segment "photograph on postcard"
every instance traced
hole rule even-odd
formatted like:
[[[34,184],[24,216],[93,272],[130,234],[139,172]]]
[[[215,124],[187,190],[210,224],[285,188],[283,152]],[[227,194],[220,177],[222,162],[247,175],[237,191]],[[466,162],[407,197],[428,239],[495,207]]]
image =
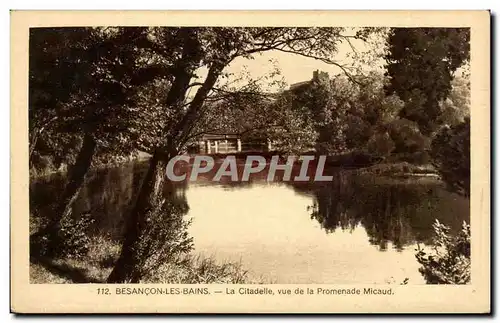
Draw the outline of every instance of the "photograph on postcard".
[[[140,284],[97,288],[97,294],[141,295],[149,284],[200,284],[184,288],[157,287],[154,294],[214,294],[205,284],[226,284],[219,293],[241,295],[276,295],[278,284],[310,284],[314,295],[394,295],[396,286],[471,285],[471,194],[471,129],[473,74],[470,26],[390,26],[382,26],[159,26],[155,25],[29,26],[28,47],[27,114],[29,181],[29,284]]]

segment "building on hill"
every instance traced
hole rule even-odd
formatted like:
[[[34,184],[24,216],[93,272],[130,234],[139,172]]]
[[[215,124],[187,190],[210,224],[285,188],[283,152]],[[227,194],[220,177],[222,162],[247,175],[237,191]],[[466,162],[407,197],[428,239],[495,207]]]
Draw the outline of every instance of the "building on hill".
[[[289,88],[290,92],[291,91],[295,90],[305,85],[307,85],[315,81],[318,81],[329,80],[329,73],[318,70],[317,70],[313,72],[313,76],[311,80],[304,81],[291,84]]]

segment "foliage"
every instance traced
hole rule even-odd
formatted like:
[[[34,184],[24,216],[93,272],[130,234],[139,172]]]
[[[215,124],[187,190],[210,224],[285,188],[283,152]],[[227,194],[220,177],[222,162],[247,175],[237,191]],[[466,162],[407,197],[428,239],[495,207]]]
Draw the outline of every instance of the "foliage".
[[[344,28],[183,28],[164,28],[109,27],[105,28],[35,28],[30,31],[30,97],[30,149],[33,153],[32,166],[53,164],[54,168],[74,162],[83,132],[91,132],[98,142],[98,158],[105,159],[118,154],[127,155],[137,149],[151,152],[156,147],[164,145],[166,137],[176,137],[182,147],[195,129],[208,130],[202,125],[195,125],[204,118],[201,109],[195,119],[186,115],[193,103],[187,93],[198,86],[198,92],[204,82],[188,82],[200,78],[204,69],[217,66],[216,79],[224,80],[229,75],[222,69],[238,57],[250,59],[256,54],[272,50],[305,56],[342,67],[331,58],[341,42],[366,39],[374,30],[361,28],[353,35],[343,34]],[[251,103],[256,95],[244,96],[248,88],[238,89],[222,87],[223,91],[240,94],[231,98],[235,102],[245,101]],[[219,116],[226,111],[216,109],[206,109],[208,114]],[[220,94],[221,86],[207,86],[208,92]],[[176,86],[170,92],[171,86],[175,79]],[[262,122],[252,122],[261,128]],[[48,163],[43,156],[50,156]],[[180,74],[187,76],[181,80]]]
[[[61,241],[59,247],[61,249],[60,256],[67,256],[71,258],[81,258],[86,256],[89,250],[89,237],[87,233],[89,227],[93,221],[89,213],[80,215],[78,219],[69,218],[63,219],[60,229],[58,233]]]
[[[403,161],[404,162],[394,163],[394,162],[382,164],[377,164],[357,171],[358,173],[370,175],[373,174],[377,175],[394,177],[400,176],[405,177],[413,174],[418,175],[425,175],[438,176],[435,169],[432,165],[428,164],[424,165],[417,165]]]
[[[460,77],[454,73],[469,62],[469,41],[470,33],[469,29],[461,28],[393,28],[389,34],[388,41],[389,45],[386,57],[387,65],[387,74],[391,81],[384,87],[388,94],[397,94],[405,104],[399,114],[401,119],[391,126],[391,134],[396,146],[395,153],[401,154],[403,160],[416,163],[427,163],[429,158],[428,153],[432,136],[443,125],[455,125],[461,122],[468,113],[470,86],[467,78]],[[439,154],[434,147],[434,156]]]
[[[143,236],[148,235],[143,225],[153,218],[163,188],[169,184],[163,176],[157,176],[163,171],[166,161],[185,149],[191,139],[205,107],[210,94],[216,86],[219,79],[224,76],[224,70],[236,57],[251,58],[253,54],[274,50],[317,59],[330,64],[341,65],[331,59],[341,41],[343,28],[273,28],[256,28],[206,27],[200,28],[183,27],[171,29],[160,29],[168,34],[172,31],[179,33],[173,38],[168,38],[167,44],[172,47],[172,52],[177,53],[173,57],[171,75],[173,79],[164,103],[166,107],[175,111],[172,118],[162,127],[162,137],[154,151],[147,174],[132,213],[129,218],[128,229],[120,257],[108,279],[109,282],[140,281],[144,264],[140,254]],[[204,81],[191,83],[191,79],[197,79],[202,68],[207,72]],[[187,95],[191,87],[198,87],[192,99]]]
[[[76,57],[86,57],[85,49],[88,43],[91,30],[86,28],[52,28],[48,29],[42,28],[32,28],[30,32],[29,79],[29,122],[30,156],[30,163],[35,167],[41,164],[53,163],[55,168],[59,167],[62,162],[66,162],[68,157],[75,154],[74,146],[75,136],[66,133],[59,136],[54,130],[62,118],[61,113],[63,104],[74,101],[73,94],[79,91],[88,78],[89,65],[82,61],[77,62]],[[44,158],[44,156],[51,156],[51,158]]]
[[[346,150],[345,144],[344,125],[343,121],[345,113],[345,106],[342,106],[342,99],[350,96],[336,96],[337,92],[350,91],[350,87],[335,87],[330,80],[328,73],[319,72],[315,72],[313,79],[308,83],[293,90],[293,99],[292,104],[295,110],[300,111],[313,126],[318,135],[315,145],[316,150],[322,153],[327,152],[336,153],[340,153]]]
[[[367,152],[371,155],[376,156],[381,156],[385,157],[390,155],[393,150],[394,152],[395,146],[394,142],[387,132],[385,133],[374,133],[368,141],[366,145]]]
[[[36,234],[30,238],[31,242],[32,255],[36,257],[65,258],[63,257],[78,259],[86,257],[89,250],[90,239],[88,235],[88,227],[92,224],[93,220],[90,214],[86,213],[81,215],[77,218],[70,217],[66,217],[62,219],[60,227],[56,232],[44,232],[44,235],[38,235]],[[55,243],[52,243],[52,239],[55,239]],[[56,246],[53,248],[48,246]]]
[[[431,155],[433,159],[433,163],[440,173],[443,179],[452,190],[458,193],[466,196],[470,196],[470,120],[467,116],[464,122],[450,127],[446,126],[437,134],[432,143],[431,150]]]
[[[226,85],[222,88],[213,88],[216,95],[207,99],[208,103],[199,124],[203,125],[201,133],[219,132],[239,134],[245,142],[270,140],[274,150],[290,153],[295,153],[313,149],[317,135],[312,122],[305,115],[306,111],[294,108],[293,104],[294,100],[293,93],[284,89],[284,85],[280,77],[280,70],[276,68],[269,73],[258,79],[253,79],[245,75],[236,81],[240,83],[244,81],[244,85],[239,87]],[[279,88],[279,92],[266,92],[264,87]]]
[[[243,110],[251,118],[235,118],[245,120],[244,132],[253,127],[249,124],[267,125],[267,131],[258,131],[278,143],[274,146],[286,150],[296,147],[306,150],[314,147],[318,151],[337,153],[352,150],[365,150],[373,155],[386,157],[391,154],[398,154],[402,160],[422,164],[427,163],[430,141],[428,129],[422,127],[422,122],[411,113],[408,101],[415,101],[404,90],[417,85],[415,78],[406,78],[414,83],[403,85],[404,77],[387,74],[387,78],[376,72],[372,72],[367,75],[340,75],[330,78],[327,73],[317,72],[311,81],[287,91],[278,97],[282,104],[272,105],[259,103],[258,94],[263,92],[255,88],[251,91],[242,91],[246,96],[233,97],[229,99],[239,103],[246,102],[249,106]],[[405,68],[416,73],[420,67],[418,59],[419,50],[427,51],[426,46],[431,46],[431,53],[448,53],[449,62],[441,62],[437,71],[444,70],[450,76],[437,81],[439,92],[435,102],[439,107],[436,124],[453,124],[467,115],[469,86],[468,81],[462,77],[454,76],[453,72],[468,59],[468,37],[467,30],[444,29],[439,32],[425,29],[413,29],[402,31],[395,29],[390,32],[388,61],[390,71],[395,73]],[[400,53],[400,32],[419,38],[422,42],[417,44],[413,54]],[[425,69],[427,73],[431,72],[435,57],[427,62],[431,69]],[[249,111],[260,117],[260,121],[252,124],[253,117]],[[457,39],[463,42],[455,46],[452,41]],[[229,115],[226,100],[224,116]],[[273,110],[280,111],[282,122]],[[397,90],[396,82],[403,89]],[[400,93],[406,101],[399,99]],[[232,121],[225,119],[226,125]],[[428,88],[434,88],[434,82]],[[295,144],[293,138],[299,139]],[[292,126],[287,128],[284,124]]]
[[[402,102],[394,95],[386,96],[383,87],[386,81],[382,73],[372,72],[367,75],[354,75],[350,78],[340,75],[330,78],[327,73],[317,72],[311,81],[292,89],[293,97],[292,105],[294,110],[303,116],[304,122],[313,126],[313,130],[317,133],[315,147],[317,151],[332,153],[340,153],[354,150],[367,152],[376,157],[386,157],[396,148],[390,133],[391,123],[397,120],[397,115],[402,106]]]
[[[236,284],[255,283],[249,276],[249,272],[243,268],[241,262],[219,262],[213,257],[207,257],[200,255],[196,255],[189,254],[184,257],[182,264],[164,264],[155,272],[151,272],[143,278],[142,283],[162,283],[185,284],[211,284],[215,283],[224,284]]]
[[[164,105],[170,84],[168,79],[160,78],[143,85],[137,86],[134,94],[131,99],[135,102],[133,109],[135,117],[131,119],[128,130],[133,136],[135,140],[135,147],[139,150],[146,152],[151,153],[155,147],[159,145],[163,137],[163,128],[174,116],[177,111]]]
[[[464,121],[466,117],[470,117],[470,78],[457,75],[453,79],[451,92],[445,101],[441,102],[441,108],[442,112],[441,119],[441,123],[445,126],[455,126]]]
[[[30,283],[39,284],[101,283],[105,282],[115,260],[119,253],[120,245],[112,240],[99,235],[90,239],[90,250],[87,257],[79,259],[72,258],[56,259],[42,261],[31,261],[30,266]],[[214,257],[207,257],[200,255],[187,254],[183,258],[183,262],[178,264],[164,263],[155,271],[146,274],[141,283],[185,284],[221,283],[226,284],[236,283],[240,284],[247,283],[270,283],[268,279],[260,278],[254,280],[240,262],[217,262]]]
[[[419,129],[418,124],[407,119],[402,118],[398,118],[389,124],[388,131],[395,145],[393,153],[397,156],[399,160],[419,164],[423,164],[428,163],[427,151],[430,144],[429,138],[422,134]]]
[[[239,134],[245,141],[260,140],[265,140],[272,128],[278,128],[284,126],[282,110],[277,106],[280,96],[274,93],[266,92],[265,86],[283,88],[282,82],[279,78],[280,70],[276,68],[265,75],[255,79],[246,73],[238,75],[232,74],[235,79],[213,87],[212,92],[207,98],[201,110],[200,116],[189,138],[196,138],[203,134],[221,133],[226,134]]]
[[[271,107],[279,115],[274,118],[274,123],[278,126],[270,127],[266,130],[267,137],[272,141],[273,149],[287,153],[296,153],[313,150],[319,135],[313,123],[308,115],[298,110],[293,107],[293,97],[288,93],[283,93],[274,103]]]
[[[154,273],[160,266],[166,263],[174,265],[180,264],[184,261],[183,256],[191,251],[193,246],[193,240],[188,234],[187,229],[191,222],[183,218],[188,210],[188,206],[184,198],[176,199],[162,201],[164,202],[149,216],[142,235],[139,240],[140,242],[135,246],[136,250],[135,254],[141,258],[137,260],[137,269],[139,277],[143,277],[148,274]]]
[[[388,94],[396,93],[405,103],[404,109],[401,110],[401,117],[416,122],[422,134],[429,135],[439,126],[441,113],[440,102],[444,100],[449,96],[451,89],[451,84],[454,72],[465,62],[469,60],[469,46],[470,30],[466,28],[392,28],[388,38],[389,48],[386,56],[387,64],[387,74],[390,78],[390,83],[386,88]]]
[[[134,151],[137,134],[130,130],[138,120],[136,90],[151,80],[154,61],[148,58],[144,42],[147,37],[148,28],[35,28],[30,30],[29,112],[30,128],[30,153],[32,166],[36,168],[41,159],[48,157],[56,169],[61,164],[74,164],[84,133],[90,133],[98,143],[98,156],[102,158],[118,155],[127,155]],[[147,122],[141,125],[147,130]]]
[[[346,144],[349,149],[364,150],[373,156],[385,158],[393,153],[397,153],[396,138],[393,138],[400,133],[391,131],[395,122],[398,122],[398,114],[403,106],[402,101],[395,95],[386,96],[383,88],[388,80],[381,73],[373,72],[365,76],[358,76],[359,83],[356,85],[352,85],[356,90],[351,98],[351,102],[348,112],[346,136]]]
[[[378,156],[386,156],[395,152],[405,154],[422,153],[429,145],[430,134],[441,124],[456,125],[461,119],[460,113],[468,103],[462,90],[453,98],[452,76],[459,66],[468,59],[468,29],[392,29],[389,39],[388,69],[389,85],[381,74],[350,75],[344,67],[333,59],[341,43],[347,39],[366,39],[372,29],[362,29],[354,35],[346,36],[344,28],[301,28],[267,27],[263,28],[205,27],[154,28],[108,27],[104,28],[35,28],[30,30],[30,69],[29,82],[30,160],[34,166],[43,165],[56,168],[64,164],[75,163],[84,138],[90,136],[97,144],[97,156],[92,156],[94,164],[115,155],[127,156],[139,149],[152,153],[153,157],[146,177],[129,220],[118,267],[122,269],[115,282],[123,282],[124,277],[136,276],[140,279],[158,268],[163,263],[183,264],[181,255],[191,250],[192,242],[185,232],[188,224],[182,217],[187,211],[187,202],[160,198],[165,179],[157,170],[163,168],[165,161],[183,150],[195,136],[214,130],[210,125],[254,137],[270,137],[279,149],[285,150],[314,148],[320,152],[339,153],[351,150],[363,150]],[[268,95],[259,84],[250,81],[242,87],[233,87],[222,81],[228,77],[226,69],[236,58],[252,59],[254,55],[273,50],[307,57],[340,67],[346,75],[332,78],[320,73],[304,86],[278,95]],[[84,231],[85,223],[67,223],[63,218],[61,234],[61,254],[68,252],[78,256],[86,252],[87,239],[77,234]],[[437,136],[434,155],[444,169],[449,166],[444,157],[448,155],[447,149],[460,152],[461,142],[458,138],[452,149],[445,145],[454,134]],[[73,194],[66,194],[68,201],[77,194],[79,187],[74,187]],[[468,84],[463,82],[456,89],[466,89]]]
[[[240,263],[227,262],[218,264],[213,258],[201,258],[199,257],[190,259],[193,265],[191,266],[187,276],[185,279],[185,283],[220,283],[239,284],[246,283],[248,279],[247,277],[248,271],[244,269]]]
[[[433,225],[435,234],[433,251],[430,255],[420,248],[416,255],[417,261],[423,266],[418,270],[424,277],[428,284],[466,284],[470,282],[470,226],[464,222],[462,226],[462,230],[455,236],[450,236],[450,228],[437,221]]]

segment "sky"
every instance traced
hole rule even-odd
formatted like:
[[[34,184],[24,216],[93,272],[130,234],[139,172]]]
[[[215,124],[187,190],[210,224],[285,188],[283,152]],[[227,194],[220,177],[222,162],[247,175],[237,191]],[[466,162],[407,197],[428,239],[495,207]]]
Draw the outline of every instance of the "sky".
[[[237,74],[246,67],[249,73],[252,77],[257,78],[266,74],[276,66],[280,69],[283,80],[289,85],[300,82],[310,80],[313,75],[313,71],[318,70],[328,72],[331,76],[344,72],[337,66],[328,64],[321,61],[293,54],[276,51],[269,51],[259,54],[253,55],[253,59],[238,58],[228,66],[227,71]],[[338,52],[332,57],[337,63],[351,65],[352,59],[348,56],[353,54],[353,50],[348,43],[342,43],[339,47]],[[375,42],[375,48],[379,54],[383,49],[385,42],[384,38],[371,41],[368,46],[361,41],[356,41],[352,42],[355,49],[360,53],[367,53],[372,51],[372,46]],[[358,61],[354,63],[366,71],[374,69],[383,69],[384,60],[379,59],[372,64],[363,64]]]
[[[232,82],[243,74],[247,73],[250,78],[256,79],[270,73],[273,69],[278,68],[281,74],[280,78],[284,81],[286,87],[298,82],[307,81],[311,79],[315,70],[327,72],[332,76],[344,72],[337,66],[328,64],[321,61],[289,53],[286,53],[274,50],[252,55],[252,59],[240,58],[235,59],[224,71],[234,74],[228,78],[228,82]],[[380,55],[385,47],[385,39],[378,37],[378,38],[369,40],[367,44],[361,41],[351,41],[353,47],[360,53],[369,53],[373,56],[373,49]],[[353,49],[348,43],[344,42],[339,45],[338,52],[331,58],[342,65],[354,63],[352,59]],[[382,71],[384,63],[383,59],[381,58],[367,64],[355,60],[354,64],[366,71],[377,69]],[[262,88],[266,91],[274,92],[280,89],[276,86],[268,86],[269,81],[261,81]],[[205,77],[207,72],[206,68],[198,71],[199,79],[196,81],[202,81]],[[195,91],[191,91],[190,95],[194,95]]]

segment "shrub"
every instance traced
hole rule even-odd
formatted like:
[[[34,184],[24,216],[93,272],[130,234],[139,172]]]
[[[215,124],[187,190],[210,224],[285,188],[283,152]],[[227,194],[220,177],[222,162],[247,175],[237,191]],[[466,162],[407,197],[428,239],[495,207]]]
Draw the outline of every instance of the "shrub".
[[[431,155],[434,165],[439,171],[444,181],[450,189],[458,193],[466,196],[470,196],[470,119],[466,118],[464,122],[455,126],[443,128],[436,136],[433,141],[431,147]]]
[[[182,264],[185,255],[192,251],[193,247],[193,238],[189,236],[187,229],[191,223],[191,219],[185,219],[184,217],[188,210],[188,206],[184,196],[182,196],[162,201],[157,207],[152,210],[144,224],[145,227],[134,252],[136,258],[138,277],[144,277],[156,272],[160,266],[166,263],[174,265]]]
[[[59,234],[60,240],[60,255],[72,258],[76,258],[80,259],[86,256],[89,250],[90,238],[87,233],[88,227],[95,221],[92,218],[90,213],[86,213],[81,215],[78,219],[69,218],[62,221]]]
[[[434,246],[432,254],[428,254],[423,250],[419,248],[416,255],[417,261],[423,266],[418,270],[424,277],[428,284],[466,284],[470,282],[470,226],[464,222],[462,226],[462,230],[455,236],[450,235],[450,228],[442,224],[437,219],[433,226],[435,234],[433,240]]]
[[[395,149],[395,145],[393,141],[387,132],[382,134],[378,133],[374,134],[368,141],[367,146],[367,150],[371,155],[376,156],[386,157],[390,155],[393,150]]]
[[[36,257],[38,256],[54,258],[69,258],[80,259],[86,256],[89,250],[90,238],[87,232],[89,227],[94,221],[90,213],[84,213],[78,218],[74,218],[70,216],[63,218],[58,226],[48,226],[30,237],[31,243],[31,254]]]

